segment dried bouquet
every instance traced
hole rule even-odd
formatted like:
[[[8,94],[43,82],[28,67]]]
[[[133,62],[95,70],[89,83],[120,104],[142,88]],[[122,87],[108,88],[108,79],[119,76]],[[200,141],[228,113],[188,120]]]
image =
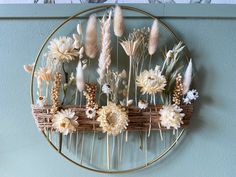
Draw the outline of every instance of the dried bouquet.
[[[184,60],[181,54],[185,47],[182,42],[177,43],[173,48],[164,53],[162,59],[157,59],[162,61],[162,65],[156,65],[154,61],[158,58],[154,55],[158,52],[159,32],[160,25],[158,20],[154,19],[151,28],[147,27],[132,30],[125,38],[125,26],[121,8],[117,5],[114,9],[113,26],[112,22],[113,10],[103,16],[99,21],[95,13],[89,17],[85,32],[84,33],[82,24],[78,24],[76,28],[77,32],[70,36],[62,36],[52,39],[48,45],[48,51],[43,55],[44,65],[38,69],[34,64],[30,65],[24,65],[24,70],[32,74],[35,66],[34,76],[37,83],[37,101],[32,107],[35,119],[40,130],[49,132],[54,131],[58,132],[61,138],[64,135],[69,135],[80,132],[91,131],[101,131],[107,134],[107,142],[109,145],[109,135],[115,136],[126,131],[126,140],[128,140],[128,131],[147,131],[149,136],[152,130],[158,130],[162,139],[162,131],[172,129],[174,132],[180,128],[185,126],[185,120],[191,117],[192,106],[190,106],[198,97],[198,92],[194,89],[190,89],[191,85],[193,72],[192,59],[189,60],[186,67],[180,66]],[[117,36],[117,46],[112,46],[112,35]],[[107,160],[109,169],[110,155],[110,149],[107,145]],[[125,60],[129,62],[128,71],[121,64]],[[117,56],[113,57],[112,50],[116,48]],[[123,52],[127,55],[126,59],[120,56]],[[93,70],[91,63],[96,64],[96,70]],[[112,63],[116,63],[116,67],[112,67]],[[97,76],[96,80],[91,76]]]

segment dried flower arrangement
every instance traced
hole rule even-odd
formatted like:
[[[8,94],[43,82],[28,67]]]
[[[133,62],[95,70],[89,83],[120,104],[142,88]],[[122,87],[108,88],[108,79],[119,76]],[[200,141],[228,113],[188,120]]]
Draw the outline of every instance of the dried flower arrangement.
[[[157,65],[153,66],[152,61],[158,48],[159,30],[159,22],[155,18],[151,28],[134,29],[127,38],[123,37],[125,27],[121,8],[117,5],[114,10],[114,34],[117,38],[117,65],[116,70],[111,68],[112,56],[112,38],[111,26],[113,10],[112,10],[99,21],[100,27],[100,35],[97,35],[97,17],[93,13],[89,18],[85,34],[83,32],[81,24],[77,24],[77,33],[71,37],[67,36],[52,39],[48,46],[48,51],[45,55],[46,65],[33,72],[37,82],[37,103],[32,106],[34,118],[40,130],[54,131],[59,132],[60,136],[65,135],[70,135],[70,140],[73,133],[88,131],[93,131],[95,137],[95,132],[100,131],[107,134],[107,167],[110,168],[110,162],[109,135],[115,136],[125,131],[126,133],[126,141],[128,141],[128,131],[148,131],[149,137],[151,130],[158,130],[162,140],[162,131],[171,129],[175,132],[179,129],[187,126],[193,110],[192,102],[198,98],[198,92],[195,90],[190,90],[192,79],[192,58],[190,60],[184,74],[182,67],[177,66],[181,58],[180,53],[184,50],[184,46],[181,41],[163,55],[164,61],[162,65]],[[119,44],[129,59],[129,68],[127,72],[119,63],[119,59],[118,50]],[[98,76],[96,81],[91,81],[90,77],[90,59],[96,60],[98,58],[97,71]],[[73,61],[78,62],[74,72],[69,72],[64,67]],[[35,66],[33,65],[24,65],[25,72],[32,73]],[[52,83],[51,96],[49,96],[49,88]],[[100,36],[100,48],[99,45],[98,36]],[[45,93],[43,89],[44,83],[45,81]],[[82,40],[85,35],[85,41]],[[148,66],[144,65],[148,62]]]

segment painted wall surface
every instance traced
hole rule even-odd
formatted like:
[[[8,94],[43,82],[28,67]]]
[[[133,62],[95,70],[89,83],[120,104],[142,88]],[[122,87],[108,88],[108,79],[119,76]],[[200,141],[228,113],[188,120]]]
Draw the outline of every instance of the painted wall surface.
[[[196,79],[201,98],[199,103],[197,103],[192,122],[183,140],[173,152],[160,162],[147,169],[128,174],[116,175],[112,175],[96,174],[80,168],[72,164],[65,160],[48,145],[44,138],[37,130],[31,114],[29,91],[29,85],[30,77],[23,70],[22,65],[26,63],[32,63],[42,43],[51,30],[60,23],[63,19],[47,19],[43,18],[35,19],[15,19],[17,18],[0,19],[0,121],[0,177],[95,177],[115,176],[134,177],[140,177],[144,176],[153,177],[236,177],[236,136],[235,132],[236,122],[236,50],[236,5],[234,7],[235,18],[197,18],[197,13],[189,11],[189,16],[193,13],[195,17],[184,16],[180,18],[168,17],[168,15],[162,17],[164,21],[172,27],[175,31],[185,42],[188,46],[194,59],[197,71],[198,71]],[[11,11],[11,6],[5,7],[6,14]],[[225,5],[225,11],[221,12],[226,14],[230,13]],[[77,11],[64,12],[72,14]],[[181,12],[185,12],[187,8],[183,8]],[[179,11],[173,11],[177,16]],[[56,8],[60,11],[61,6]],[[31,11],[32,15],[37,12]],[[149,9],[155,10],[153,6]],[[214,13],[219,15],[219,11]]]

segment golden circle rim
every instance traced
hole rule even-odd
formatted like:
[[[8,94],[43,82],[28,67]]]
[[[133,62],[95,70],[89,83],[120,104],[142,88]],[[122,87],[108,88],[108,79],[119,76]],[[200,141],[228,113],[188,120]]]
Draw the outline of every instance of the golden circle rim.
[[[182,129],[178,136],[176,138],[174,142],[165,150],[155,158],[154,158],[147,163],[143,165],[125,170],[102,170],[85,166],[78,163],[67,156],[61,152],[58,152],[58,148],[49,140],[44,132],[42,132],[43,135],[51,146],[64,158],[68,160],[70,162],[84,169],[99,173],[110,174],[117,174],[128,173],[147,168],[155,163],[160,160],[172,150],[183,135],[184,135],[185,129]],[[34,76],[36,67],[39,60],[42,52],[44,48],[53,35],[63,26],[68,22],[73,19],[85,13],[92,11],[102,9],[100,10],[105,9],[104,10],[115,6],[113,5],[96,5],[96,6],[86,9],[75,14],[69,17],[65,20],[52,31],[47,37],[40,49],[37,55],[35,60],[31,78],[30,89],[31,105],[35,104],[34,103],[34,87],[33,89],[34,83]],[[135,7],[120,5],[121,9],[137,12],[153,19],[158,19],[165,29],[169,31],[177,42],[181,39],[174,33],[170,27],[156,16],[155,16],[150,13]],[[185,47],[184,54],[187,59],[189,59],[189,51],[187,47]]]

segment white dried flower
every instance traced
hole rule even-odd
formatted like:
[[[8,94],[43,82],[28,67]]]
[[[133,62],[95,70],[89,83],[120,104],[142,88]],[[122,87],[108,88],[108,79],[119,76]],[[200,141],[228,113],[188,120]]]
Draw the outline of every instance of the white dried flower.
[[[133,100],[128,100],[127,105],[127,106],[131,106],[133,104]]]
[[[119,73],[119,77],[122,78],[126,78],[127,77],[127,73],[126,70],[122,70],[122,71],[123,72]]]
[[[168,129],[172,128],[177,129],[181,127],[181,124],[183,124],[183,122],[182,120],[185,115],[186,114],[182,113],[181,114],[182,110],[179,106],[175,105],[164,105],[160,111],[159,110],[160,118],[160,122],[162,126]]]
[[[44,81],[47,81],[48,82],[52,80],[52,77],[51,70],[46,67],[42,67],[40,68],[35,73],[35,77],[39,78]]]
[[[123,35],[124,31],[124,23],[122,10],[120,6],[116,5],[114,12],[114,33],[117,37],[121,37]]]
[[[32,73],[33,69],[33,68],[35,64],[33,63],[34,64],[29,64],[23,65],[24,70],[29,73]]]
[[[69,62],[75,59],[79,54],[79,53],[74,47],[74,42],[72,38],[63,36],[63,37],[56,38],[50,41],[48,48],[49,50],[48,57],[51,58],[56,59],[62,62]]]
[[[106,94],[110,94],[111,92],[111,86],[109,84],[105,83],[102,87],[102,92]]]
[[[121,41],[120,43],[123,48],[128,56],[134,56],[137,49],[139,45],[139,41],[140,42],[138,39],[134,41],[132,40]]]
[[[145,70],[142,72],[140,74],[137,78],[136,80],[138,88],[139,87],[141,87],[141,90],[142,94],[154,94],[158,92],[162,92],[165,88],[166,84],[166,80],[165,77],[160,73],[159,66],[154,69],[156,70],[150,69],[149,71]]]
[[[148,51],[149,55],[153,55],[156,51],[158,43],[159,31],[159,24],[157,19],[156,18],[153,22],[151,29],[149,38]]]
[[[148,102],[147,102],[144,100],[139,100],[138,105],[139,108],[142,109],[146,109],[148,106]]]
[[[191,104],[192,101],[197,99],[199,96],[198,92],[196,91],[198,90],[193,90],[195,89],[188,91],[186,95],[183,99],[183,102],[186,104]]]
[[[86,36],[85,40],[86,38],[85,47],[85,52],[88,57],[93,59],[94,57],[95,59],[98,50],[97,43],[97,31],[96,33],[97,26],[96,28],[97,24],[97,19],[95,14],[91,14],[93,15],[90,15],[87,25],[86,32]]]
[[[86,108],[86,114],[87,118],[91,119],[95,117],[96,115],[96,109],[92,108],[88,108],[87,110]]]
[[[39,96],[37,100],[37,107],[38,105],[41,109],[42,108],[46,105],[47,105],[47,101],[46,97],[43,96]]]
[[[73,34],[74,43],[73,44],[74,48],[79,49],[81,46],[80,36],[77,34]]]
[[[79,125],[77,121],[75,120],[79,119],[75,116],[75,112],[71,111],[71,109],[66,109],[64,110],[58,111],[54,116],[52,120],[53,124],[52,123],[52,127],[61,133],[63,133],[63,135],[68,135],[66,134],[74,132],[76,131],[76,127]]]
[[[97,121],[100,122],[100,128],[101,126],[104,133],[106,132],[110,135],[117,135],[127,128],[129,119],[128,120],[128,116],[124,108],[122,108],[113,103],[110,102],[107,106],[104,106],[100,109],[99,109],[97,113],[98,115]]]

